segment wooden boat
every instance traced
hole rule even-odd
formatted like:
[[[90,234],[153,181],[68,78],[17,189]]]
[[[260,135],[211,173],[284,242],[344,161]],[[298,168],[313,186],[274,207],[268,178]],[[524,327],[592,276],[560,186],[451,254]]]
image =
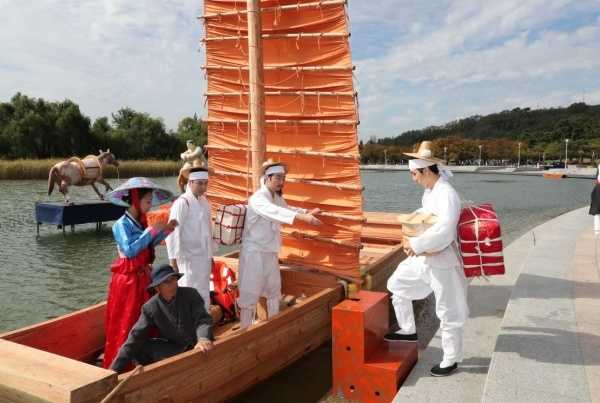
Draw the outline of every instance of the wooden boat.
[[[207,355],[193,350],[122,375],[93,365],[104,345],[104,303],[42,323],[0,335],[0,401],[94,402],[109,398],[113,402],[215,402],[227,399],[269,376],[325,342],[331,337],[331,308],[355,289],[385,290],[386,280],[404,256],[400,246],[401,221],[395,214],[363,212],[356,127],[358,122],[344,0],[248,0],[248,9],[240,0],[204,0],[205,10],[208,89],[209,166],[213,169],[208,194],[214,208],[222,204],[243,202],[258,185],[258,169],[265,157],[285,162],[289,168],[285,199],[291,204],[307,208],[320,207],[325,225],[317,231],[313,227],[297,226],[284,228],[281,257],[282,293],[297,297],[296,304],[244,331],[235,328],[235,324],[216,328],[215,347]],[[237,269],[237,254],[220,258]]]
[[[206,355],[193,350],[145,367],[142,372],[131,376],[96,367],[92,364],[104,346],[104,322],[105,302],[52,320],[0,335],[0,401],[11,402],[98,402],[120,383],[124,383],[112,397],[111,402],[218,402],[232,397],[283,368],[331,338],[331,308],[344,297],[344,287],[335,276],[282,265],[282,293],[298,297],[300,301],[270,320],[261,322],[246,331],[232,330],[231,326],[217,328],[215,347]],[[375,289],[382,289],[387,278],[403,257],[398,245],[366,244],[361,255],[365,271],[369,273],[364,280]],[[230,265],[235,265],[236,259],[225,258]]]

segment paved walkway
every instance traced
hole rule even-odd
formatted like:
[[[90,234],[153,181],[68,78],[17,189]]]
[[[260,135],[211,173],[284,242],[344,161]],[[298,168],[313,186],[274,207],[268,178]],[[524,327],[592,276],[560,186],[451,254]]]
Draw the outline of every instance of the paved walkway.
[[[600,326],[600,285],[593,247],[595,240],[591,234],[591,219],[585,207],[556,218],[537,227],[512,243],[505,251],[507,275],[493,278],[488,283],[478,278],[469,286],[469,303],[471,314],[465,330],[465,356],[459,372],[448,378],[434,378],[428,375],[429,369],[441,360],[440,336],[438,332],[420,356],[420,360],[395,398],[395,402],[546,402],[599,402]]]

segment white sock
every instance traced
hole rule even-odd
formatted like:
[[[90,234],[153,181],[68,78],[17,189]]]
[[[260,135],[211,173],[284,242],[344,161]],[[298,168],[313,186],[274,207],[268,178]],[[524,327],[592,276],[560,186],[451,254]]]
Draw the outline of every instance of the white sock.
[[[267,304],[268,318],[270,319],[274,316],[278,314],[280,309],[280,303],[279,298],[271,298],[267,300]]]
[[[242,308],[240,311],[240,327],[241,329],[245,329],[251,326],[254,322],[256,308]]]

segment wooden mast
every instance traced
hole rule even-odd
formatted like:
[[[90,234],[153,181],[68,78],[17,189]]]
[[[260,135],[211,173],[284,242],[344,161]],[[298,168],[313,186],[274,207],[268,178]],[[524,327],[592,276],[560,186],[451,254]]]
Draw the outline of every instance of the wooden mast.
[[[249,100],[251,147],[252,173],[252,186],[254,192],[260,187],[260,172],[265,155],[266,147],[264,128],[265,117],[264,102],[264,82],[263,67],[262,34],[260,0],[247,0],[248,43],[249,57],[248,61],[249,69]]]

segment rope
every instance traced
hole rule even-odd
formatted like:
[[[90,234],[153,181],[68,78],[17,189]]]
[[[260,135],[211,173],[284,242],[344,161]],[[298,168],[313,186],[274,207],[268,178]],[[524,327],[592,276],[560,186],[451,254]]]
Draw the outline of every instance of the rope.
[[[85,178],[86,174],[86,168],[84,164],[80,158],[76,157],[72,157],[67,160],[68,163],[74,162],[73,163],[77,164],[80,171],[82,178]]]
[[[90,159],[95,160],[95,161],[98,165],[98,171],[99,169],[98,177],[102,177],[103,173],[102,165],[100,161],[98,156],[94,155],[88,155],[82,160]],[[88,168],[86,166],[86,172]],[[86,173],[87,175],[87,172]]]
[[[99,402],[102,403],[106,403],[110,401],[115,395],[132,377],[138,373],[144,372],[143,371],[143,367],[142,365],[138,365],[135,369],[130,372],[126,376],[122,381],[118,383],[106,397]]]

